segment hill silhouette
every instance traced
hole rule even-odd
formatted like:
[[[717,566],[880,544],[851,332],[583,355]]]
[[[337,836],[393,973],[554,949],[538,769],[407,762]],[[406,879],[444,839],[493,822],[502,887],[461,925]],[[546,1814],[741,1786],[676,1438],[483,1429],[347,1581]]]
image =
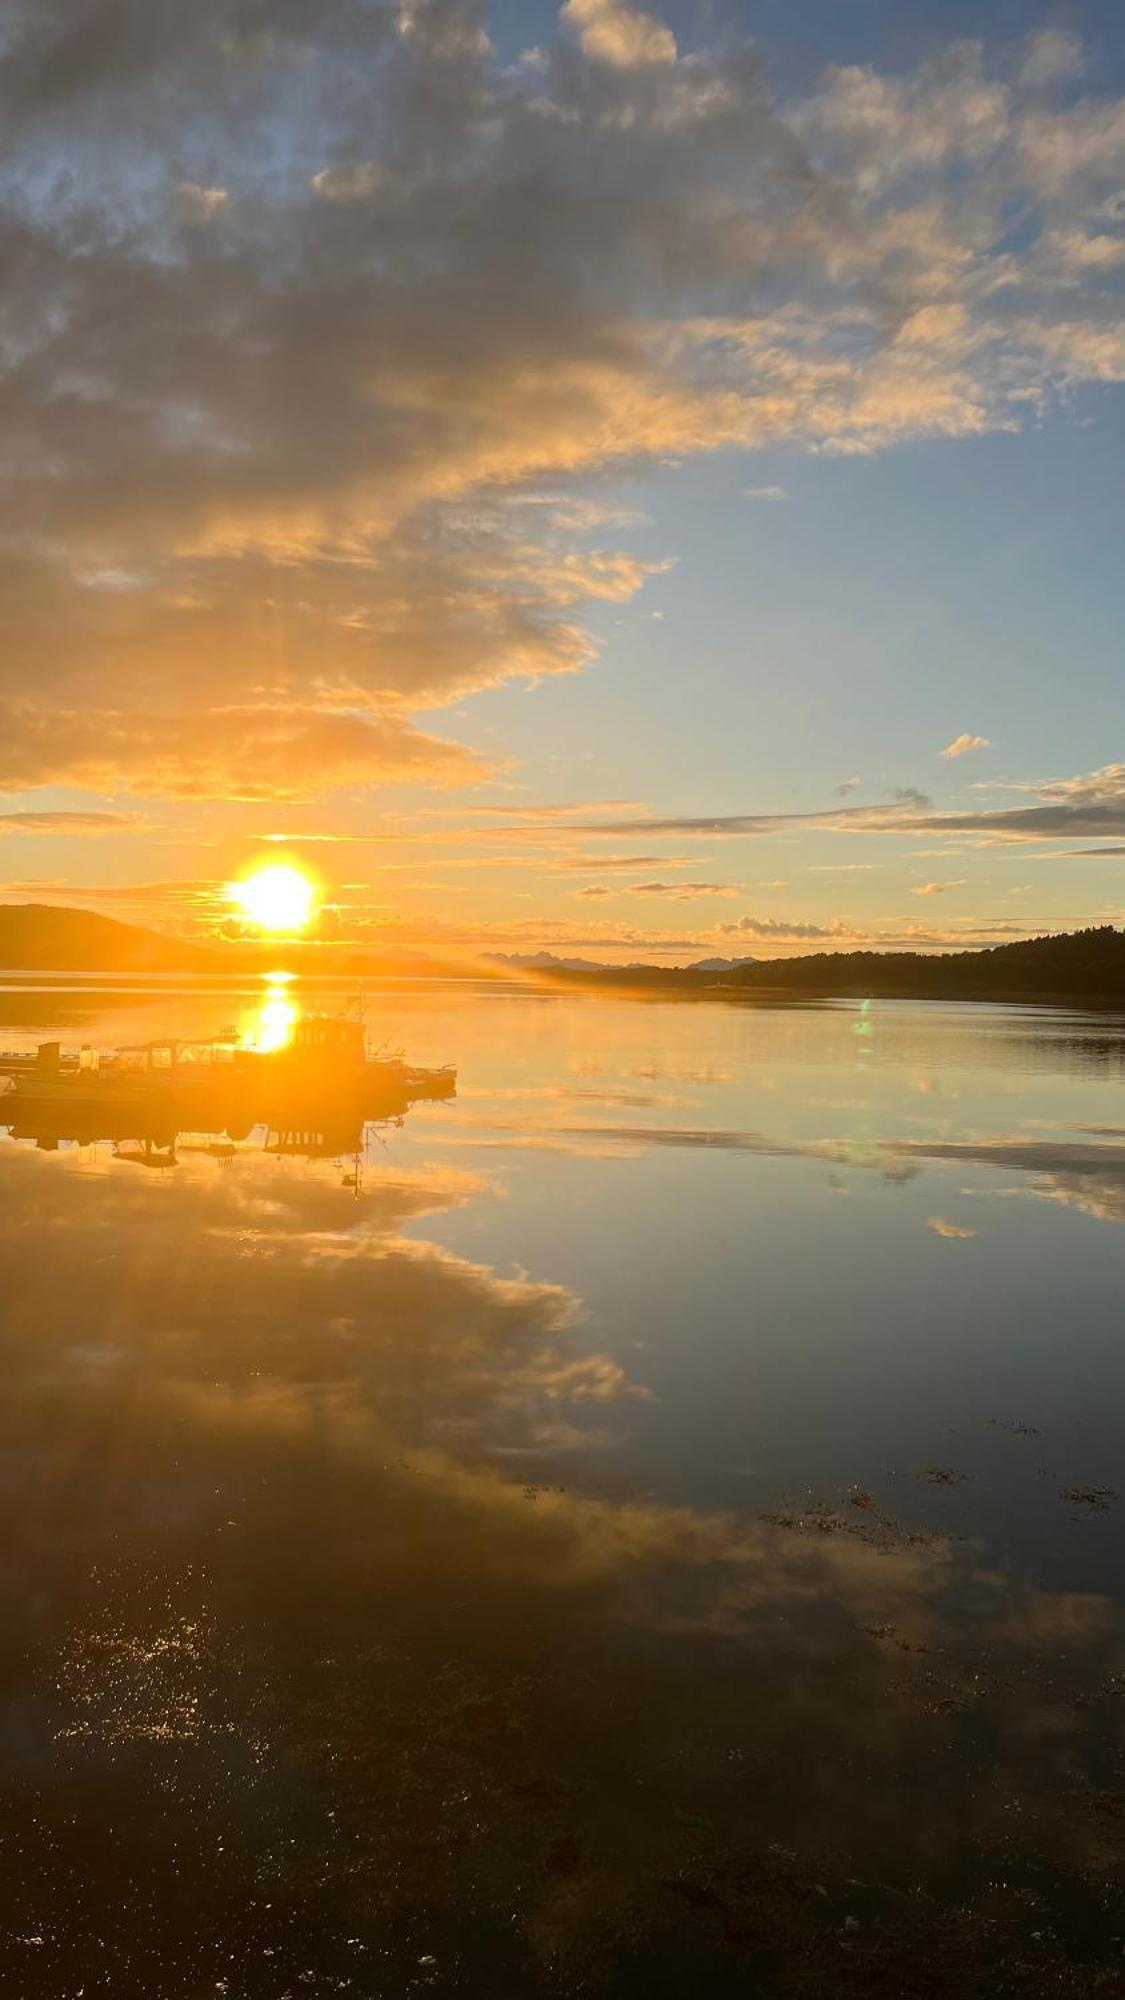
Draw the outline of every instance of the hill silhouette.
[[[1125,999],[1125,933],[1108,925],[1069,933],[1054,934],[973,951],[935,955],[907,952],[820,953],[797,959],[762,963],[721,976],[719,982],[748,990],[778,990],[823,995],[922,998],[1076,998]]]
[[[261,973],[276,964],[281,953],[289,970],[308,977],[329,976],[335,978],[456,976],[466,970],[462,963],[446,963],[427,953],[401,948],[374,951],[345,943],[302,939],[222,938],[203,944],[162,934],[94,912],[44,905],[0,905],[0,970],[132,975],[190,973],[220,977]],[[478,964],[474,969],[478,977],[485,976],[487,968]]]
[[[92,912],[33,904],[0,906],[0,969],[21,970],[129,973],[222,970],[222,962],[206,947],[175,939]]]
[[[704,964],[680,968],[643,965],[568,967],[556,962],[539,975],[554,984],[692,995],[841,997],[1087,1001],[1125,1003],[1125,932],[1108,925],[969,951],[934,955],[912,952],[840,952],[745,963],[715,971]],[[0,970],[137,974],[188,972],[219,974],[261,969],[264,945],[256,941],[198,944],[166,936],[92,912],[29,904],[0,906]],[[452,966],[419,954],[374,955],[338,947],[316,961],[318,971],[359,975],[381,971],[418,977],[466,972],[502,974],[503,965]]]
[[[552,983],[652,992],[741,996],[895,998],[967,1000],[1125,1002],[1125,934],[1109,925],[963,952],[939,954],[864,950],[749,962],[725,971],[651,966],[602,967],[598,972],[553,971]]]

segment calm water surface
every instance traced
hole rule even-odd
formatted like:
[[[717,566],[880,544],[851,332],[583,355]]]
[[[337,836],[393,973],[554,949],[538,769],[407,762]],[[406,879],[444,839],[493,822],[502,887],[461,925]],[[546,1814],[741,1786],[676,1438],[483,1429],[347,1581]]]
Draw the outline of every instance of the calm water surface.
[[[173,1154],[0,1138],[3,1549],[0,1989],[5,1995],[240,1996],[463,1994],[506,1996],[1088,1994],[1125,1992],[1125,1501],[1125,1021],[1036,1010],[884,1004],[762,1009],[443,988],[379,993],[370,1024],[418,1062],[458,1064],[458,1093],[325,1158],[278,1152],[275,1135],[182,1134]],[[14,984],[0,994],[0,1043],[123,1041],[278,1025],[278,993],[87,993]],[[339,999],[289,993],[282,1001],[314,1011]]]

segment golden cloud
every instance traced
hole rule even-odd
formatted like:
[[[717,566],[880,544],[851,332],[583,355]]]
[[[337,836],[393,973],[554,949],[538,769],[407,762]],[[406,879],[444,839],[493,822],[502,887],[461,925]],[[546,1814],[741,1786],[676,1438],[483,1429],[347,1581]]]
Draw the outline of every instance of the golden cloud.
[[[480,759],[419,729],[412,718],[503,682],[578,671],[595,657],[582,606],[628,602],[661,564],[604,542],[629,525],[604,497],[608,481],[643,462],[762,444],[864,454],[910,439],[1009,429],[1058,390],[1125,378],[1125,349],[1103,285],[1115,259],[1090,220],[1125,172],[1125,112],[1119,100],[1054,102],[1079,56],[1071,38],[1040,36],[998,58],[965,41],[904,76],[837,68],[801,102],[774,100],[741,47],[679,49],[667,25],[625,0],[567,0],[557,38],[534,60],[504,68],[469,4],[283,7],[269,36],[252,33],[234,0],[179,11],[174,30],[154,40],[137,10],[86,0],[80,36],[68,0],[45,0],[13,22],[0,89],[11,141],[0,189],[9,350],[3,418],[8,477],[0,523],[6,782],[206,795],[290,796],[405,777],[456,783],[480,772]],[[1007,219],[1017,195],[1037,221],[1026,248],[1013,251]],[[142,115],[157,90],[167,117]]]

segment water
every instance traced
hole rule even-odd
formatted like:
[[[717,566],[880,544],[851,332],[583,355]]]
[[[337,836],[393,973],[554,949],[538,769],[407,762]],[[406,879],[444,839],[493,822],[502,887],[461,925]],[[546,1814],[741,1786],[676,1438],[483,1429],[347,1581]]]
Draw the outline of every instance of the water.
[[[1125,1992],[1125,1646],[1121,1412],[1125,1405],[1125,1024],[1118,1018],[990,1007],[675,1005],[451,986],[376,994],[377,1031],[419,1063],[458,1063],[459,1092],[329,1158],[278,1155],[259,1129],[234,1146],[188,1133],[171,1153],[0,1140],[3,1550],[0,1990],[21,1995],[473,1995],[1076,1994]],[[248,1041],[278,1034],[278,991],[93,991],[29,983],[0,992],[0,1043],[27,1046],[50,1035],[104,1045],[236,1026]],[[297,1009],[341,1003],[288,991]]]

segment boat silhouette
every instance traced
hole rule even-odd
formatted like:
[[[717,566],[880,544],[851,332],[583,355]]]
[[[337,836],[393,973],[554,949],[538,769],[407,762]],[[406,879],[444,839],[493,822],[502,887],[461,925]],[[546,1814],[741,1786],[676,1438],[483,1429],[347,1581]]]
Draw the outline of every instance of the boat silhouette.
[[[265,1126],[267,1150],[330,1158],[358,1149],[365,1125],[399,1122],[417,1102],[450,1100],[456,1093],[455,1067],[421,1068],[396,1055],[368,1056],[363,1026],[357,1020],[311,1016],[296,1022],[282,1047],[266,1049],[245,1046],[228,1034],[196,1041],[167,1038],[108,1053],[89,1048],[65,1053],[59,1042],[43,1042],[34,1054],[0,1057],[0,1126],[47,1151],[63,1143],[111,1142],[122,1156],[150,1164],[171,1164],[181,1135],[203,1135],[218,1154]]]

